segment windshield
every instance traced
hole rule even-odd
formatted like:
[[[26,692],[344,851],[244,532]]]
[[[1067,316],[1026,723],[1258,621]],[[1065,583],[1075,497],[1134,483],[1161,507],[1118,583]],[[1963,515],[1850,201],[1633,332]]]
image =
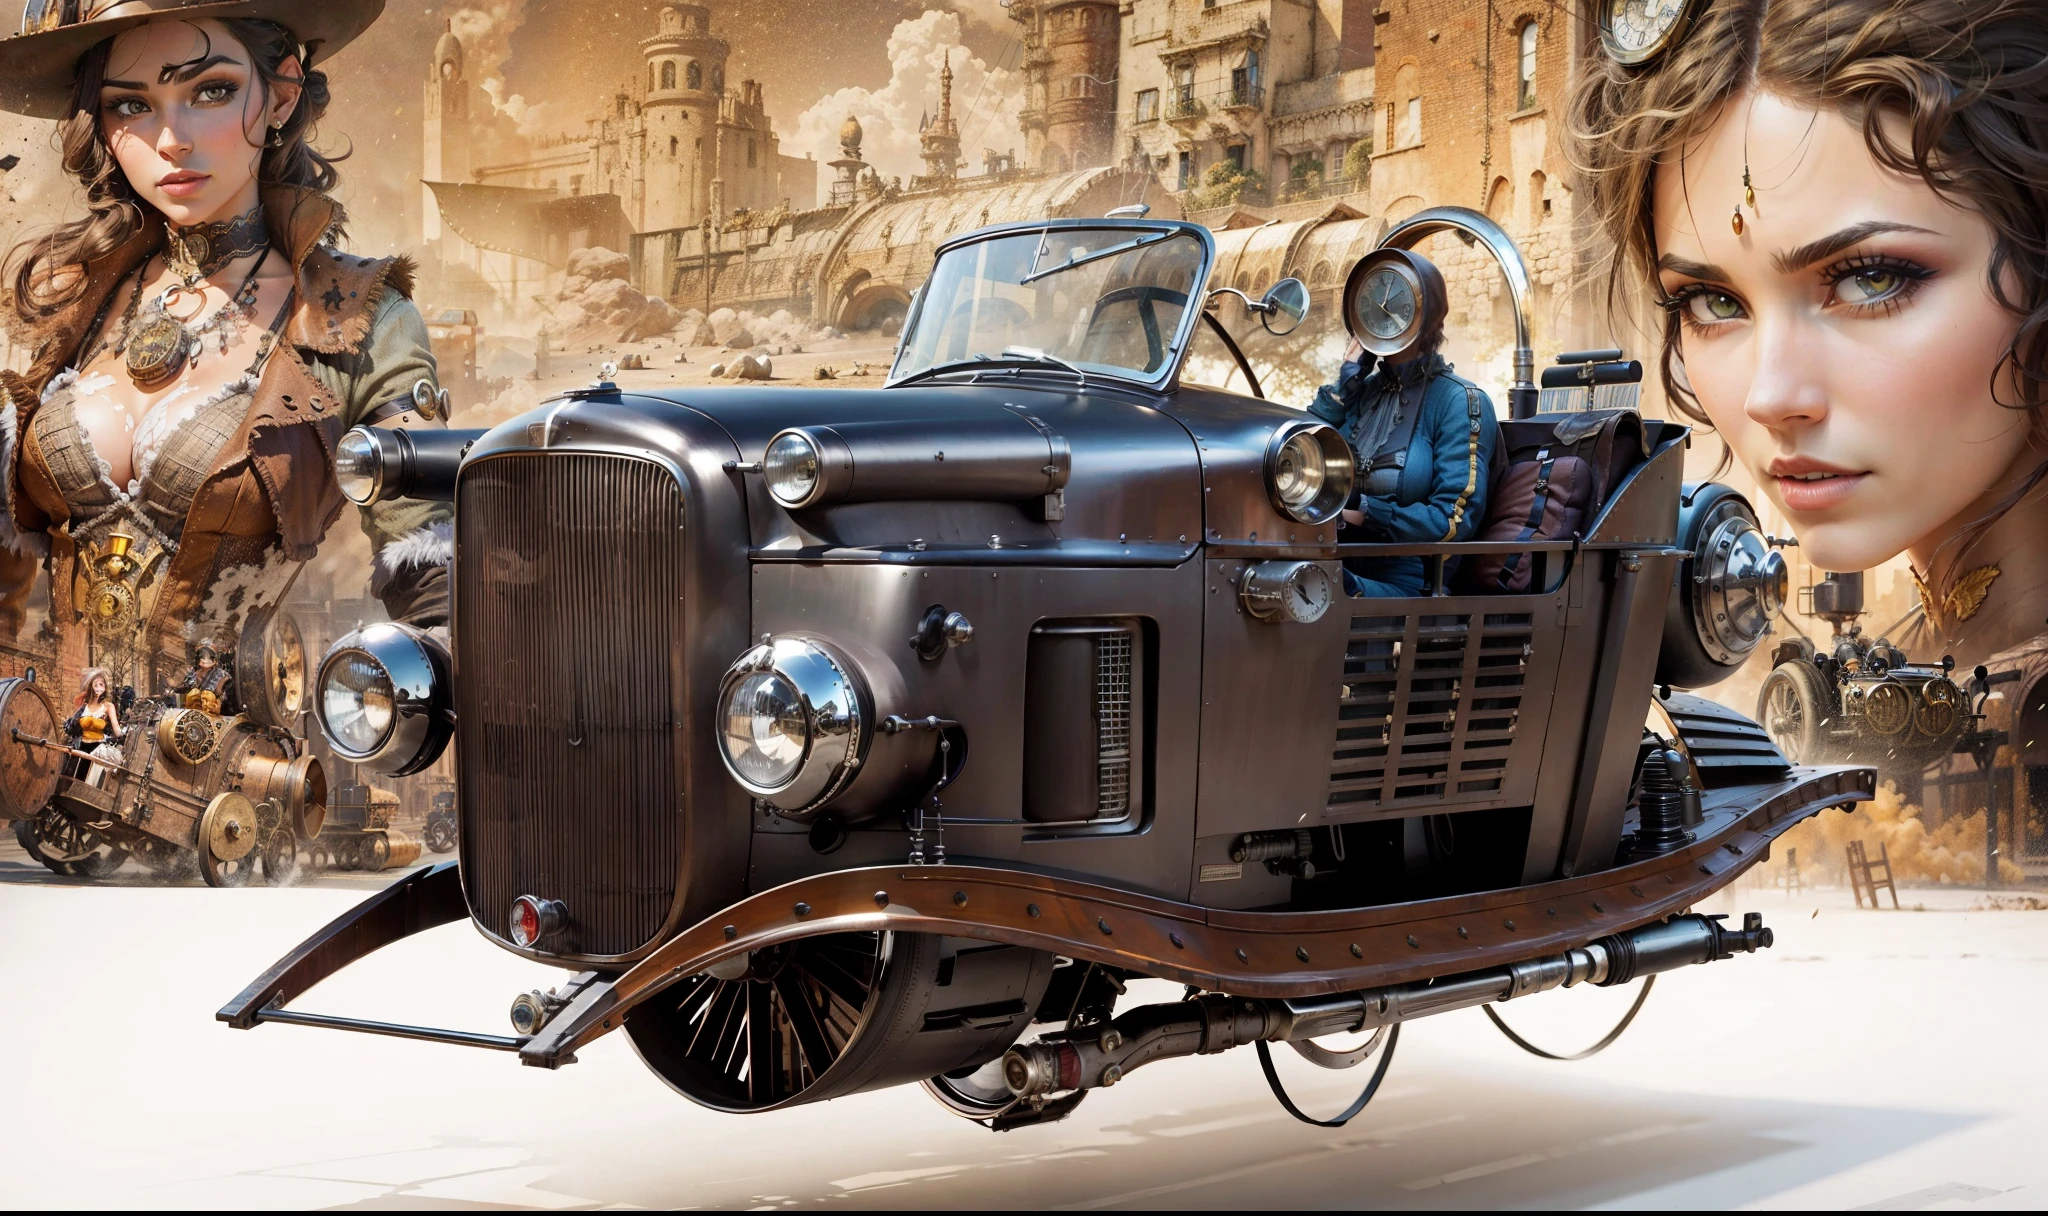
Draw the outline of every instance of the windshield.
[[[934,368],[990,360],[1045,363],[1157,383],[1166,379],[1176,358],[1191,294],[1198,289],[1206,255],[1203,243],[1189,232],[1132,226],[1028,230],[960,246],[943,253],[926,283],[902,343],[892,378],[898,379]]]

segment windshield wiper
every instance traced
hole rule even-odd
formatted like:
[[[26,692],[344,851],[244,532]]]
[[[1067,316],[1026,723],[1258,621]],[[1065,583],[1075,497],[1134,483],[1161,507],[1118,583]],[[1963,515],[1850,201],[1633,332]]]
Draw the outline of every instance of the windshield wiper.
[[[1142,248],[1171,238],[1177,234],[1171,232],[1161,232],[1139,237],[1132,240],[1077,256],[1070,256],[1068,260],[1042,270],[1035,270],[1017,280],[1020,286],[1105,258]]]
[[[1013,346],[1004,349],[998,358],[1005,359],[1015,359],[1057,366],[1072,372],[1077,376],[1081,387],[1085,387],[1087,382],[1086,373],[1077,365],[1067,360],[1039,349]]]
[[[941,375],[973,372],[977,377],[994,365],[1010,362],[1038,364],[1060,368],[1071,372],[1077,376],[1081,387],[1087,387],[1087,374],[1080,367],[1062,358],[1034,348],[1007,347],[998,355],[993,356],[978,352],[965,359],[934,365],[909,374],[892,383],[898,386]],[[1011,368],[1012,373],[1019,369]]]

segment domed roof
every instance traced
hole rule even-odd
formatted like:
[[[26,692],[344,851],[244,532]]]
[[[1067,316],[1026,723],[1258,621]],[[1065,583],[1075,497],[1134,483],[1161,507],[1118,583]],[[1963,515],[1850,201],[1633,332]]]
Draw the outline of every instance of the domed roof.
[[[437,66],[451,63],[456,67],[455,75],[460,76],[464,65],[464,51],[461,41],[452,33],[452,23],[444,23],[444,32],[436,44],[435,53],[435,62]]]
[[[864,132],[856,117],[850,113],[839,131],[839,139],[842,150],[849,158],[859,158]]]

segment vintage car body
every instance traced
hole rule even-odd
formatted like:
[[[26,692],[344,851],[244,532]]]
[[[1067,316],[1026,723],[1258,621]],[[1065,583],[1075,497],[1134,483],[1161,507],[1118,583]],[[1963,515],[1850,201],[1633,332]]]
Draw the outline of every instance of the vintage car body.
[[[689,1097],[724,1110],[756,1110],[918,1080],[953,1110],[1002,1128],[1062,1116],[1081,1095],[1152,1059],[1279,1040],[1340,1067],[1370,1053],[1329,1053],[1309,1039],[1578,982],[1613,983],[1770,944],[1756,917],[1739,930],[1681,913],[1766,855],[1770,840],[1804,816],[1871,796],[1869,770],[1794,768],[1741,716],[1655,684],[1661,650],[1725,674],[1763,635],[1700,659],[1726,561],[1678,546],[1685,428],[1647,421],[1648,448],[1578,538],[1507,545],[1339,546],[1333,523],[1289,515],[1275,494],[1275,454],[1306,422],[1298,410],[1177,381],[1200,307],[1183,309],[1166,356],[1118,377],[1031,349],[979,362],[917,367],[920,309],[946,307],[939,270],[914,307],[891,385],[874,391],[750,388],[635,393],[602,381],[480,435],[363,440],[364,493],[448,493],[457,514],[453,647],[439,658],[430,639],[344,638],[321,668],[330,737],[353,730],[377,666],[398,707],[385,764],[421,764],[427,721],[445,721],[457,747],[459,860],[410,876],[319,933],[220,1011],[232,1026],[291,1021],[497,1048],[554,1068],[592,1039],[624,1027],[651,1068]],[[576,974],[556,991],[518,997],[511,1037],[352,1021],[288,1008],[317,979],[396,938],[466,916],[498,946]],[[1201,256],[1172,290],[1115,283],[1082,312],[1090,335],[1108,302],[1136,299],[1150,335],[1158,300],[1208,300],[1209,238],[1199,226],[1139,219],[1012,225],[966,235],[941,250],[940,269],[996,259],[1005,240],[1059,241],[1192,241]],[[802,766],[847,757],[797,794],[751,791],[720,730],[773,745],[782,720],[732,692],[784,678],[805,688]],[[1275,610],[1268,583],[1313,597],[1349,556],[1425,554],[1440,594]],[[1530,594],[1467,595],[1446,590],[1445,557],[1514,549],[1539,564]],[[1478,236],[1516,273],[1520,255],[1484,216],[1441,208],[1389,236],[1408,241],[1447,225]],[[1114,1014],[1124,977],[1174,978],[1211,995]],[[1682,761],[1645,742],[1653,702]],[[812,480],[785,475],[794,449]]]

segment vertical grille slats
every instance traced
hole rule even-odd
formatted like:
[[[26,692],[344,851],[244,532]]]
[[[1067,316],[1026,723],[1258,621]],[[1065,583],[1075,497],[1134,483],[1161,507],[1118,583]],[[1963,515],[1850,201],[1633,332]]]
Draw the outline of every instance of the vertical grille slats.
[[[1097,695],[1099,784],[1096,819],[1120,819],[1130,811],[1132,633],[1127,630],[1102,634],[1097,640]]]
[[[474,907],[492,932],[506,932],[498,912],[523,893],[564,901],[571,923],[557,949],[599,957],[630,953],[659,934],[677,897],[683,792],[676,766],[675,729],[680,702],[675,657],[682,641],[684,504],[671,473],[652,462],[610,455],[550,452],[493,457],[465,470],[459,487],[454,639],[457,658],[457,754],[464,877]]]

